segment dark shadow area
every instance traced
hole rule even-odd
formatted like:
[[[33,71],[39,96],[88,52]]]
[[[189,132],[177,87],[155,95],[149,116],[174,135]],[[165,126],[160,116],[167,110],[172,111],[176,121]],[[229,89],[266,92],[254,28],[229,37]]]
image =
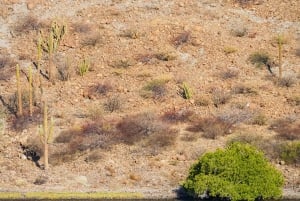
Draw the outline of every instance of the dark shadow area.
[[[23,149],[23,154],[25,155],[28,160],[33,161],[38,168],[42,168],[40,164],[39,163],[41,152],[39,147],[35,146],[28,146],[21,144],[20,144],[22,151]]]

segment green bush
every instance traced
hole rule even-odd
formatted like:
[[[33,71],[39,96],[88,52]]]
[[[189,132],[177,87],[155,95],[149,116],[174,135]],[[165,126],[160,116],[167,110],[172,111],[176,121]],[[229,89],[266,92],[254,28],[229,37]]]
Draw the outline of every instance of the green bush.
[[[233,201],[242,200],[254,201],[256,199],[261,199],[280,198],[282,193],[281,189],[284,183],[282,174],[269,164],[262,152],[259,151],[252,146],[247,144],[237,143],[233,143],[224,150],[219,149],[212,153],[207,153],[200,158],[197,163],[192,166],[190,170],[189,175],[183,184],[183,188],[191,195],[195,197],[210,197],[208,198],[216,197],[229,199]]]

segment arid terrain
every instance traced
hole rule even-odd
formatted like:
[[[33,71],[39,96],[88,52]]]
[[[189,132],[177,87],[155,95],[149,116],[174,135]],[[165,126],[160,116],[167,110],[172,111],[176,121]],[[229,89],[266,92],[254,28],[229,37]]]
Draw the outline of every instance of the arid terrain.
[[[174,197],[191,166],[201,154],[221,148],[234,141],[246,142],[252,144],[265,153],[267,158],[285,175],[285,196],[300,196],[300,0],[294,0],[87,0],[0,0],[0,191],[54,191],[58,192],[75,191],[89,192],[102,191],[125,192],[140,192],[149,198]],[[40,135],[43,122],[43,105],[46,101],[48,108],[49,128],[53,128],[53,135],[49,141],[49,170],[44,170],[44,153]],[[49,38],[55,25],[59,28],[66,28],[53,53],[49,54]],[[16,64],[20,66],[20,82],[22,93],[23,115],[18,114]],[[29,65],[33,68],[33,114],[29,115]],[[39,55],[39,40],[42,48]]]

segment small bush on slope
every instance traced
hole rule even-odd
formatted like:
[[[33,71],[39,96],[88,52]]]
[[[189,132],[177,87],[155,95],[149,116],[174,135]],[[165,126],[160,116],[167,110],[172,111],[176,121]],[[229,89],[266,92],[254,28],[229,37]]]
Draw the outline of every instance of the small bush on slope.
[[[253,201],[259,198],[261,199],[280,198],[281,196],[281,189],[284,183],[282,174],[269,164],[263,155],[264,154],[253,147],[251,145],[239,143],[233,143],[224,150],[219,149],[212,153],[207,153],[200,158],[197,163],[192,166],[190,170],[189,175],[183,185],[190,195],[197,197],[205,196],[210,197],[228,198],[233,201],[240,200],[244,200]]]

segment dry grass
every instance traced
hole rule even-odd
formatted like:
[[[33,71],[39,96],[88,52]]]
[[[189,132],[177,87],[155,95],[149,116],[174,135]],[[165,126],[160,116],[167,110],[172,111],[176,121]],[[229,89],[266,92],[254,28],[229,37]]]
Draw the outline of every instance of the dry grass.
[[[121,110],[124,105],[121,104],[124,104],[124,100],[123,102],[122,99],[118,96],[114,96],[109,98],[108,98],[104,104],[104,109],[109,112],[115,112]]]
[[[83,47],[88,46],[94,47],[100,44],[102,44],[102,39],[100,35],[101,34],[94,33],[92,33],[84,37],[81,43],[81,44]]]
[[[147,83],[147,84],[144,88],[143,86],[142,94],[141,92],[142,97],[147,98],[161,99],[165,96],[167,95],[167,90],[166,85],[169,80],[165,79],[156,79]]]
[[[239,74],[239,71],[236,69],[231,69],[233,68],[229,69],[228,69],[222,72],[221,71],[220,77],[225,80],[230,79],[237,78]]]
[[[98,97],[105,96],[110,92],[112,92],[114,87],[110,81],[105,81],[102,83],[100,83],[96,85],[92,86],[88,89],[88,94],[89,96]]]
[[[295,85],[297,81],[297,80],[296,76],[290,75],[286,75],[284,76],[280,79],[277,82],[279,86],[284,87],[291,87]]]

